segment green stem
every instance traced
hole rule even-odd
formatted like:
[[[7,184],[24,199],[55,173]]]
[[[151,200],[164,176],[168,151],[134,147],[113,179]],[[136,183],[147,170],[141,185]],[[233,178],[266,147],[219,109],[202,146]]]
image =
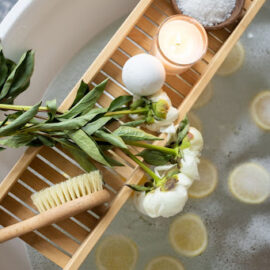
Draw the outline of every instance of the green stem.
[[[122,149],[123,153],[124,152],[135,162],[150,176],[152,177],[156,185],[157,184],[162,180],[162,179],[158,177],[155,173],[142,162],[134,155],[128,150],[126,150]]]
[[[120,111],[108,112],[103,116],[113,116],[131,114],[140,114],[144,113],[148,111],[148,109],[144,108],[140,109],[134,110],[126,110]],[[14,105],[4,104],[0,104],[0,110],[5,110],[22,111],[26,111],[31,109],[33,107],[31,106]],[[38,111],[41,112],[47,112],[49,108],[40,106]]]
[[[14,105],[4,104],[0,104],[0,109],[5,110],[23,111],[31,110],[32,106],[28,106]],[[43,106],[39,107],[39,112],[44,112],[48,111],[48,108],[46,107],[41,107]]]
[[[28,123],[27,123],[26,122],[25,127],[30,127],[34,124]],[[11,123],[12,122],[8,121],[4,124],[7,125]],[[0,126],[3,122],[4,121],[0,121]]]
[[[139,114],[144,113],[148,111],[148,109],[144,108],[143,109],[131,110],[116,111],[112,112],[108,112],[103,116],[114,116],[119,115],[134,114]]]
[[[157,150],[164,153],[170,154],[176,156],[178,156],[178,152],[179,152],[177,148],[170,148],[162,146],[155,145],[151,144],[144,143],[131,141],[126,141],[124,142],[128,145],[131,145],[140,147],[150,149]]]

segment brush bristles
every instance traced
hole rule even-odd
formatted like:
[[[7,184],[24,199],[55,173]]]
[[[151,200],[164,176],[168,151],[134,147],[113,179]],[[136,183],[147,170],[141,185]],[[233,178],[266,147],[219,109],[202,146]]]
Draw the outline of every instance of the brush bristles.
[[[47,188],[40,191],[32,195],[31,198],[34,204],[41,213],[52,208],[58,206],[67,202],[89,194],[99,191],[103,189],[102,177],[99,171],[97,170],[92,172],[77,176],[66,181]]]

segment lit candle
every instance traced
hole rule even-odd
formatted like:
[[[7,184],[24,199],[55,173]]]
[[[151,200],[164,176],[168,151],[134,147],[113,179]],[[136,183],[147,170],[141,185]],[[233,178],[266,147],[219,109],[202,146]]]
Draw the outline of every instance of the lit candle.
[[[206,32],[204,28],[199,22],[192,18],[187,16],[180,15],[176,15],[170,17],[161,25],[152,45],[151,53],[158,58],[163,64],[168,74],[177,74],[181,73],[185,71],[202,58],[206,51],[208,46],[208,38]]]

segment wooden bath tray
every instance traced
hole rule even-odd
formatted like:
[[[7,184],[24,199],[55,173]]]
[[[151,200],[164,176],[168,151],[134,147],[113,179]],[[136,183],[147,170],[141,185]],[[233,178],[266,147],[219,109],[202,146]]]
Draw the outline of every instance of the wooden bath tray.
[[[74,217],[23,236],[20,238],[61,267],[65,269],[77,269],[95,245],[115,216],[131,194],[131,190],[123,186],[123,181],[138,183],[144,173],[126,156],[116,151],[112,153],[125,163],[125,167],[120,167],[113,170],[102,168],[103,174],[108,187],[113,195],[112,201],[88,212],[83,213]],[[141,0],[111,40],[83,76],[84,81],[92,85],[99,83],[107,77],[111,78],[104,94],[99,101],[99,105],[107,107],[113,98],[127,93],[121,81],[121,68],[129,57],[142,52],[149,51],[153,37],[158,27],[166,17],[175,14],[169,0]],[[83,172],[72,159],[60,148],[43,148],[29,148],[0,185],[0,224],[6,226],[30,217],[36,214],[30,198],[31,194],[51,184],[65,180],[65,175],[74,176]],[[181,76],[168,76],[163,88],[169,95],[175,107],[179,107],[181,118],[187,113],[221,64],[233,46],[264,3],[264,0],[246,0],[240,22],[220,30],[208,32],[209,42],[209,48],[204,58]],[[66,110],[71,105],[79,84],[78,82],[61,106],[61,110]]]

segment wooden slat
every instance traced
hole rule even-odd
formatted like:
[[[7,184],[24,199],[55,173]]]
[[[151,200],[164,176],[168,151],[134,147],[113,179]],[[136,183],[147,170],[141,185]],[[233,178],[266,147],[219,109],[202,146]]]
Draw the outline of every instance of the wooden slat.
[[[231,32],[230,32],[225,29],[218,29],[220,30],[208,31],[208,32],[218,38],[220,41],[225,42],[230,35]]]
[[[123,67],[125,63],[129,58],[128,56],[123,53],[120,50],[116,50],[114,54],[112,55],[111,59],[119,65]]]
[[[145,17],[146,16],[150,19],[155,23],[158,25],[160,25],[167,17],[152,6],[150,6],[145,13]]]
[[[190,92],[191,88],[191,87],[184,82],[179,78],[173,75],[167,75],[166,78],[166,82],[184,96],[185,96]]]
[[[202,60],[199,61],[192,66],[192,69],[201,74],[205,72],[207,69],[208,64]]]
[[[98,103],[100,105],[103,107],[108,107],[112,101],[113,99],[105,93],[103,93],[103,95],[99,98]]]
[[[27,167],[32,160],[36,155],[39,152],[40,148],[28,148],[17,162],[9,173],[0,184],[0,202],[8,192],[12,185],[16,183],[16,182],[19,178],[21,174]]]
[[[109,76],[113,77],[116,81],[122,85],[124,85],[123,81],[122,80],[122,70],[120,68],[110,61],[106,61],[108,62],[104,65],[102,70],[106,72]]]
[[[48,147],[46,147],[41,150],[40,155],[41,155],[47,159],[57,167],[66,173],[71,177],[72,177],[85,173],[82,169],[78,167],[66,159],[61,155],[52,149]],[[119,190],[122,186],[123,182],[112,173],[105,169],[100,167],[102,171],[106,182],[116,190]]]
[[[156,34],[158,30],[158,27],[149,21],[146,17],[142,16],[140,20],[138,21],[136,25],[147,34],[153,38]]]
[[[37,157],[35,157],[29,166],[38,173],[54,184],[56,184],[67,180],[67,178],[63,175],[56,171],[46,163]]]
[[[215,52],[216,52],[220,49],[223,44],[219,41],[209,34],[208,35],[208,44],[209,48],[210,48]]]
[[[51,163],[53,164],[58,168],[67,174],[71,177],[74,177],[84,173],[84,171],[80,168],[66,159],[61,155],[57,152],[53,150],[54,149],[48,147],[44,147],[40,152],[39,155],[40,155],[46,159]]]
[[[129,34],[128,37],[132,39],[132,40],[138,44],[145,50],[148,52],[150,51],[152,43],[152,40],[148,37],[142,32],[137,29],[138,28],[133,28]]]
[[[164,0],[154,0],[153,2],[155,7],[157,7],[160,11],[164,13],[168,16],[172,16],[172,15],[176,14],[175,11],[174,12],[172,5],[168,2],[170,1]]]
[[[20,237],[22,240],[31,246],[56,264],[62,268],[64,268],[67,263],[69,262],[70,258],[70,257],[65,254],[48,242],[40,237],[40,236],[33,232],[31,232]],[[1,209],[0,210],[0,224],[4,226],[8,226],[17,223],[17,220],[12,217],[5,212]]]
[[[129,170],[129,172],[132,172],[132,168],[131,168],[127,166],[123,167],[114,167],[114,169],[113,170],[119,174],[119,178],[121,179],[121,176],[124,180],[126,178],[126,174],[123,173],[123,170],[125,173],[125,170]],[[61,146],[57,146],[59,149],[69,156],[71,156],[70,153],[65,150],[66,149],[61,148]],[[100,170],[101,168],[101,166],[96,163],[95,162],[95,166],[97,166]],[[119,161],[122,162],[122,160]],[[105,169],[103,168],[102,168],[103,170]]]
[[[183,98],[178,94],[177,94],[165,85],[162,88],[168,95],[171,100],[172,104],[174,107],[178,107],[180,105],[183,100]]]
[[[81,223],[88,228],[92,230],[93,229],[94,229],[98,222],[98,219],[97,219],[93,216],[87,212],[82,212],[84,213],[81,213],[73,217]]]
[[[61,248],[70,254],[72,254],[76,251],[79,246],[80,245],[70,238],[69,238],[63,233],[57,229],[52,226],[46,226],[46,227],[38,229],[39,232],[46,237],[56,244]],[[11,197],[7,196],[2,200],[1,204],[4,208],[11,212],[16,216],[22,220],[24,220],[28,218],[33,217],[35,214],[30,210]]]
[[[214,56],[214,52],[213,54],[210,50],[207,50],[206,54],[204,55],[203,59],[209,63],[211,62]]]
[[[128,93],[122,88],[116,84],[111,80],[109,80],[107,84],[107,90],[112,96],[116,97],[120,95],[127,95]],[[106,76],[104,74],[100,73],[98,73],[93,80],[94,82],[98,84],[105,80],[106,78]]]
[[[196,73],[190,69],[186,71],[180,74],[182,75],[179,75],[191,85],[193,85],[191,86],[195,85],[200,78],[200,76]]]

